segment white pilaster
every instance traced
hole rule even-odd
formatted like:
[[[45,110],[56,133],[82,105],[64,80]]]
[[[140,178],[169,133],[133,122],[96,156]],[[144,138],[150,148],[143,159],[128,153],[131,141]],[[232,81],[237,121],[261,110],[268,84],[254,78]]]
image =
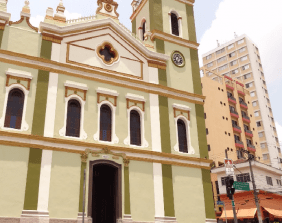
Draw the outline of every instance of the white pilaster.
[[[154,94],[149,94],[150,100],[150,109],[151,123],[152,145],[152,150],[157,152],[161,152],[161,144],[160,127],[159,106],[159,104],[158,95]],[[154,188],[155,211],[155,217],[165,217],[164,214],[164,204],[163,191],[162,170],[162,165],[159,163],[153,163]]]
[[[52,159],[52,155],[53,151],[47,150],[43,150],[42,155],[40,175],[39,189],[38,200],[38,204],[37,211],[43,211],[48,213],[49,194],[50,186],[51,171]],[[44,137],[53,137],[54,135],[55,116],[56,112],[56,101],[57,97],[58,79],[58,73],[50,73],[49,76],[48,92],[47,97],[46,113],[45,118]],[[51,59],[55,61],[59,61],[60,51],[60,45],[53,42],[52,47]]]

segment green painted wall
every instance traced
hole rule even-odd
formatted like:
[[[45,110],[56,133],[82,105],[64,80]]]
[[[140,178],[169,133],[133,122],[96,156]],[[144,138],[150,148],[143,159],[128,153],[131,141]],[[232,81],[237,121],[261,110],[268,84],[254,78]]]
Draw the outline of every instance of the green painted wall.
[[[52,46],[52,42],[50,41],[42,40],[41,50],[40,55],[40,57],[47,59],[51,59]]]
[[[197,124],[198,134],[199,145],[200,153],[200,157],[203,158],[209,158],[208,155],[207,142],[206,135],[206,131],[204,115],[204,110],[203,105],[195,105],[196,111]]]
[[[136,17],[132,22],[132,33],[136,34]]]
[[[156,47],[156,51],[159,53],[165,54],[165,45],[163,40],[155,39]]]
[[[174,202],[173,180],[172,177],[172,165],[162,164],[162,168],[163,186],[164,205],[164,210],[165,216],[171,217],[175,217]]]
[[[1,46],[4,33],[4,30],[0,30],[0,48]]]
[[[151,150],[151,136],[150,115],[150,111],[149,94],[147,93],[125,88],[101,83],[64,75],[60,74],[58,82],[57,103],[56,115],[55,120],[55,132],[54,130],[55,137],[66,138],[59,135],[59,130],[64,126],[65,112],[65,91],[64,84],[67,80],[85,84],[87,84],[89,89],[87,92],[87,98],[84,109],[84,130],[88,135],[87,142],[91,142],[100,143],[94,140],[93,136],[98,130],[99,125],[98,117],[97,94],[96,90],[100,87],[115,90],[120,94],[117,99],[116,116],[115,120],[116,124],[116,134],[119,139],[119,143],[114,145],[125,146],[124,139],[126,139],[128,135],[128,121],[126,99],[126,94],[129,93],[144,96],[145,100],[146,100],[145,107],[144,123],[145,127],[145,138],[149,144],[149,147],[141,149]]]
[[[150,25],[150,29],[151,31],[155,29],[158,30],[163,31],[163,24],[162,7],[162,0],[152,0],[154,1],[149,1],[149,7]]]
[[[28,170],[26,180],[25,198],[24,203],[24,210],[37,210],[38,194],[39,188],[40,172],[41,164],[42,150],[40,149],[30,148],[29,158],[28,165]]]
[[[6,91],[5,87],[6,83],[6,72],[9,68],[13,69],[18,70],[29,72],[31,73],[32,77],[30,89],[27,99],[27,106],[25,119],[30,128],[26,131],[21,133],[27,134],[31,134],[33,115],[34,111],[34,107],[36,91],[37,78],[38,74],[38,70],[28,68],[14,65],[0,62],[0,86],[4,86],[0,88],[0,117],[5,116],[6,111],[5,110],[3,115],[3,112],[4,102]],[[14,132],[13,128],[10,130],[4,130]]]
[[[11,26],[5,27],[3,38],[3,43],[2,41],[1,47],[2,49],[33,56],[39,56],[40,54],[41,43],[42,39],[39,33],[36,32],[28,26],[25,20],[22,23],[18,24],[14,24]]]
[[[202,95],[201,79],[200,74],[199,62],[198,55],[198,51],[193,49],[189,49],[190,51],[191,61],[191,65],[193,81],[192,81],[193,83],[194,93]]]
[[[131,214],[130,197],[130,189],[129,172],[129,167],[124,167],[124,212],[125,214],[129,214],[129,215]]]
[[[79,212],[83,212],[83,198],[84,182],[84,171],[86,168],[86,162],[81,162],[81,166],[80,181],[80,187],[79,202]]]
[[[175,214],[178,223],[188,223],[205,222],[206,217],[205,212],[205,202],[203,194],[202,180],[202,176],[201,169],[175,166],[173,166],[172,169],[173,182],[174,182],[173,186],[175,209]]]
[[[46,113],[47,97],[48,92],[49,72],[41,70],[39,70],[38,73],[38,78],[37,82],[36,95],[34,107],[34,111],[32,127],[32,134],[35,135],[43,136],[44,134],[45,117]]]
[[[208,170],[202,169],[202,179],[204,192],[205,206],[206,218],[213,219],[215,219],[214,202],[212,188],[210,173],[210,171]]]
[[[187,17],[188,30],[189,40],[196,42],[197,42],[196,35],[195,22],[194,15],[193,6],[186,4],[186,11],[187,15],[186,19]]]
[[[155,216],[154,195],[153,172],[153,164],[151,163],[135,161],[130,161],[129,171],[130,187],[130,192],[131,212],[133,221],[150,221],[150,222],[154,221]]]
[[[78,214],[79,204],[80,185],[81,167],[81,159],[79,154],[54,151],[53,156],[51,171],[50,189],[49,202],[49,212],[50,218],[71,218],[76,219]]]
[[[23,208],[26,183],[27,170],[29,155],[29,148],[10,146],[0,145],[0,191],[0,217],[20,217]]]
[[[167,86],[167,77],[166,70],[158,69],[158,74],[159,84],[165,86]]]

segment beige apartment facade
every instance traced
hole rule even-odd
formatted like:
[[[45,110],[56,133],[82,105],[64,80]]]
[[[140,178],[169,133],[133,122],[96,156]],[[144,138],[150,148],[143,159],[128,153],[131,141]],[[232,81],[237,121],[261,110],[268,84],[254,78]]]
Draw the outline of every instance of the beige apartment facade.
[[[202,55],[203,62],[203,66],[211,71],[207,73],[207,77],[212,79],[216,78],[214,72],[219,74],[221,76],[227,76],[233,78],[233,79],[242,81],[245,87],[250,93],[250,97],[248,107],[249,110],[252,106],[254,113],[254,123],[258,134],[258,144],[260,144],[262,155],[261,161],[274,167],[281,168],[282,159],[279,141],[275,125],[274,117],[272,111],[263,69],[258,47],[245,35],[242,35]]]

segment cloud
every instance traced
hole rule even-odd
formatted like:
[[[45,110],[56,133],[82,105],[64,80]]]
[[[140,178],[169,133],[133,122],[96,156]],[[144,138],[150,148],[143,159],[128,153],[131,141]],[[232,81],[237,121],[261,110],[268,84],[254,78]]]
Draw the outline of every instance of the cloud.
[[[257,45],[259,49],[266,78],[269,83],[273,83],[277,80],[282,78],[282,64],[279,60],[282,56],[282,15],[281,11],[282,5],[282,0],[268,0],[267,2],[264,0],[222,0],[216,13],[216,19],[212,22],[211,26],[204,34],[200,41],[199,56],[213,49],[217,47],[216,40],[219,40],[220,43],[224,43],[234,38],[234,31],[238,35],[247,34]],[[202,66],[202,62],[200,59],[200,63]]]
[[[43,21],[44,21],[44,17],[40,15],[35,16],[37,17],[32,17],[30,18],[30,22],[33,26],[38,27],[39,27],[40,22]]]
[[[38,15],[35,17],[31,17],[30,20],[31,24],[36,27],[39,27],[40,22],[43,21],[44,21],[44,16]],[[81,17],[81,14],[77,13],[71,13],[67,10],[65,10],[65,15],[67,20],[72,19],[76,19]]]

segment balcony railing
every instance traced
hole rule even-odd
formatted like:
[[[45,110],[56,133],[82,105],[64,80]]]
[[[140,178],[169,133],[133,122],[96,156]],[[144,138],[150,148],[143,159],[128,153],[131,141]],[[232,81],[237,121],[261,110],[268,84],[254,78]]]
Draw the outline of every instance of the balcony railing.
[[[236,111],[230,110],[230,112],[231,116],[237,118],[238,120],[239,116],[238,113]]]
[[[232,96],[228,96],[228,99],[230,99],[236,102],[236,99]]]
[[[244,146],[243,142],[239,140],[235,140],[235,146],[241,148],[245,147]]]
[[[236,111],[232,110],[229,111],[232,113],[238,115],[238,113]]]
[[[245,129],[245,132],[251,134],[253,134],[251,130]]]
[[[236,125],[237,124],[232,124],[233,128],[234,131],[240,133],[242,132],[241,129],[242,128]]]
[[[248,106],[244,101],[240,101],[240,106],[247,109],[248,107]]]
[[[252,144],[247,144],[247,147],[249,151],[256,152],[255,146],[251,145]]]
[[[250,123],[250,118],[247,116],[246,115],[242,115],[243,122],[244,121]]]

